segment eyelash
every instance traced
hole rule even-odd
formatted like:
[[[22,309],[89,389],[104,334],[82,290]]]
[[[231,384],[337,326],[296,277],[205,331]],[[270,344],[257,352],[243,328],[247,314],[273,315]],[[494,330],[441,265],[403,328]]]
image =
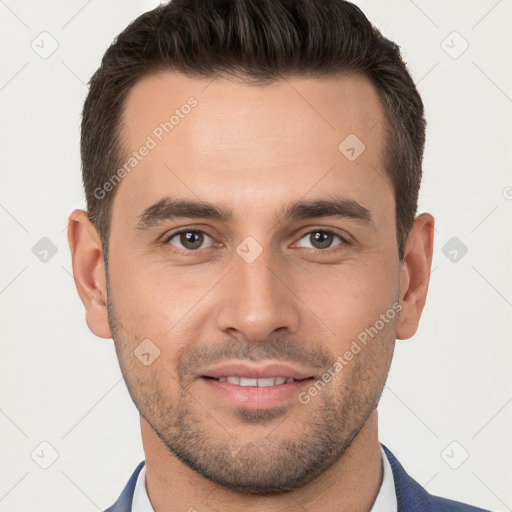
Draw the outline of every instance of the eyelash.
[[[184,228],[175,232],[164,238],[162,243],[165,248],[177,254],[181,255],[198,254],[205,249],[190,250],[188,249],[176,249],[169,243],[171,239],[180,234],[189,232],[200,233],[209,236],[213,241],[214,237],[204,230],[196,228]],[[322,249],[306,248],[306,249],[324,253],[329,253],[333,251],[336,251],[339,246],[347,246],[351,245],[350,241],[341,235],[335,230],[327,228],[323,228],[321,229],[315,229],[302,233],[298,240],[300,240],[305,236],[317,232],[327,233],[338,237],[342,243],[332,248]]]

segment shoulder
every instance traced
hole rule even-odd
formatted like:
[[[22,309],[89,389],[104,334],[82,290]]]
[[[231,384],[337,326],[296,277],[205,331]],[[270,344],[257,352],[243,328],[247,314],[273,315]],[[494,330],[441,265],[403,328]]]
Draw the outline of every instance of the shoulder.
[[[436,496],[431,495],[431,499],[436,505],[440,511],[445,512],[491,512],[488,510],[484,509],[460,502]]]
[[[398,512],[403,512],[413,510],[420,510],[424,512],[491,512],[491,511],[460,502],[429,494],[426,490],[411,477],[407,473],[403,467],[392,453],[384,444],[380,443],[391,465],[395,487],[398,508]]]

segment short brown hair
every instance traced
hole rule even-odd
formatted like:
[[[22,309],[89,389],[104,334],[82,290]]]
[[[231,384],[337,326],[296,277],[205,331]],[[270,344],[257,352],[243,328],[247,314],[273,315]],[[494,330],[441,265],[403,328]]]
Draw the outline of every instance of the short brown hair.
[[[422,100],[401,56],[399,46],[386,38],[369,21],[360,9],[349,1],[335,0],[173,0],[141,15],[117,36],[104,55],[100,66],[89,81],[90,88],[82,111],[81,142],[82,173],[89,217],[99,231],[106,258],[110,228],[111,207],[117,186],[102,198],[96,193],[123,163],[121,118],[124,100],[129,90],[143,77],[159,71],[178,71],[192,76],[207,77],[235,75],[255,85],[290,76],[321,76],[352,72],[365,76],[375,85],[385,109],[386,146],[384,168],[394,187],[396,214],[396,233],[400,261],[403,261],[406,241],[415,217],[421,178],[426,125]]]

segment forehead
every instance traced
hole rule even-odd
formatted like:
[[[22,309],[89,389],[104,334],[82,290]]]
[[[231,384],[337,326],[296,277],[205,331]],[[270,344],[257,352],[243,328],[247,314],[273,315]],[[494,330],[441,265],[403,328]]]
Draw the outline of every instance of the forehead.
[[[167,195],[217,200],[247,211],[250,204],[265,200],[275,202],[335,191],[368,202],[371,194],[382,196],[381,209],[392,191],[392,186],[383,169],[385,112],[375,88],[367,78],[356,74],[315,78],[298,77],[279,80],[264,86],[248,84],[236,79],[220,78],[196,78],[173,72],[163,72],[143,78],[127,94],[122,117],[125,163],[131,158],[132,166],[128,165],[114,203],[145,207]],[[379,208],[379,198],[374,202]]]

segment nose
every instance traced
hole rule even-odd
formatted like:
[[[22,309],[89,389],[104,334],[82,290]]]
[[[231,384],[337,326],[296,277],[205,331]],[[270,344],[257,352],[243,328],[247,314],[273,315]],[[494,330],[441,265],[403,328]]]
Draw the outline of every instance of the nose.
[[[280,267],[264,252],[250,264],[241,257],[234,255],[233,262],[234,267],[222,282],[222,290],[219,290],[220,303],[217,313],[217,328],[234,336],[244,335],[248,339],[254,341],[263,341],[274,331],[291,333],[296,332],[299,327],[300,317],[300,301],[293,291],[293,284],[289,272]]]

